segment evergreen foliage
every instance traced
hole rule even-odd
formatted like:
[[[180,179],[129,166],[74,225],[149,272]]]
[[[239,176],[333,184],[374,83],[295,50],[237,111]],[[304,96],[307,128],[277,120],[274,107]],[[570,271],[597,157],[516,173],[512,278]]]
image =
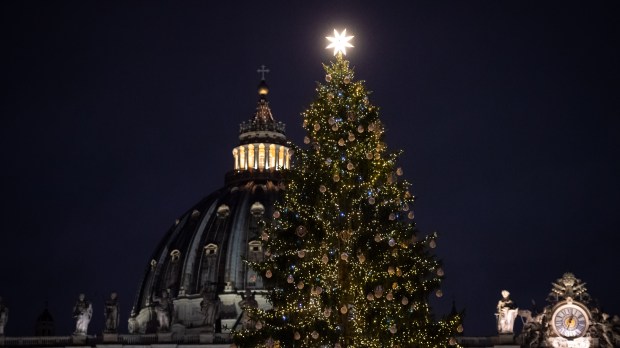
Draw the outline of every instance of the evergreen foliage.
[[[250,264],[263,278],[272,308],[268,310],[247,309],[253,321],[251,328],[235,331],[235,344],[241,347],[265,346],[270,347],[444,347],[456,344],[454,338],[462,318],[455,313],[442,320],[435,320],[428,302],[430,295],[441,296],[440,284],[444,273],[440,262],[431,251],[436,245],[436,232],[421,238],[417,233],[412,209],[414,198],[396,163],[399,153],[389,153],[384,142],[384,128],[379,118],[378,108],[370,103],[363,81],[355,81],[348,61],[338,54],[335,62],[325,66],[326,84],[318,84],[316,99],[303,114],[303,126],[306,131],[305,148],[296,148],[294,165],[286,174],[286,188],[282,201],[278,203],[273,218],[265,225],[262,235],[265,261]]]

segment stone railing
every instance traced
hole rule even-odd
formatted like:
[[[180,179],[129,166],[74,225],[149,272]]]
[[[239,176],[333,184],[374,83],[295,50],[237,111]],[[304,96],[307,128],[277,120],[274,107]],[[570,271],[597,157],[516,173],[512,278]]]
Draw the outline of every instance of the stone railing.
[[[149,346],[155,344],[199,345],[209,347],[229,347],[232,338],[230,334],[216,333],[207,333],[179,335],[175,335],[171,333],[160,333],[158,334],[110,334],[82,336],[32,336],[14,337],[0,336],[0,347],[47,347],[92,346],[90,347],[111,345],[115,347],[124,346]]]

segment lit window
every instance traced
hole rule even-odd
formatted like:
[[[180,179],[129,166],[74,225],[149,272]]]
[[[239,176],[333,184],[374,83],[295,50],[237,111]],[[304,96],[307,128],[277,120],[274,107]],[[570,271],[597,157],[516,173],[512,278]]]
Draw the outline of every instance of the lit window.
[[[238,151],[236,147],[233,151],[234,163],[234,170],[238,170],[239,168],[239,164]]]
[[[267,168],[270,169],[275,169],[276,165],[276,154],[275,145],[273,144],[272,143],[269,147],[268,161],[268,165]]]
[[[239,149],[239,170],[243,170],[247,169],[247,163],[246,159],[245,148],[244,146],[240,146]]]
[[[248,163],[247,167],[253,169],[257,168],[256,167],[254,159],[254,146],[253,144],[249,144],[248,147]]]
[[[260,143],[258,147],[258,166],[259,170],[263,170],[265,166],[265,148],[264,144]]]

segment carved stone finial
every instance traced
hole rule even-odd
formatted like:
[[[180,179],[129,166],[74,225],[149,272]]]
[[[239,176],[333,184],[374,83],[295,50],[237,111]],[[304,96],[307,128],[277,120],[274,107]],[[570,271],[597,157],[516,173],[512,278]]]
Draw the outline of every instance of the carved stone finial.
[[[563,274],[563,276],[552,283],[552,288],[547,298],[547,301],[554,303],[558,302],[562,300],[575,299],[585,303],[589,303],[590,297],[585,286],[586,283],[575,277],[574,274],[568,272]]]

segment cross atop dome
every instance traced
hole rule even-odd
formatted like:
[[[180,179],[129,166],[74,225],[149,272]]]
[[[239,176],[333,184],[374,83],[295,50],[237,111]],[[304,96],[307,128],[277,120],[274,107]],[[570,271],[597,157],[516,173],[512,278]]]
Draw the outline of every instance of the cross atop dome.
[[[263,64],[258,70],[257,68],[257,73],[261,74],[261,80],[264,81],[265,81],[265,74],[270,72],[270,70],[265,68],[267,67]]]

